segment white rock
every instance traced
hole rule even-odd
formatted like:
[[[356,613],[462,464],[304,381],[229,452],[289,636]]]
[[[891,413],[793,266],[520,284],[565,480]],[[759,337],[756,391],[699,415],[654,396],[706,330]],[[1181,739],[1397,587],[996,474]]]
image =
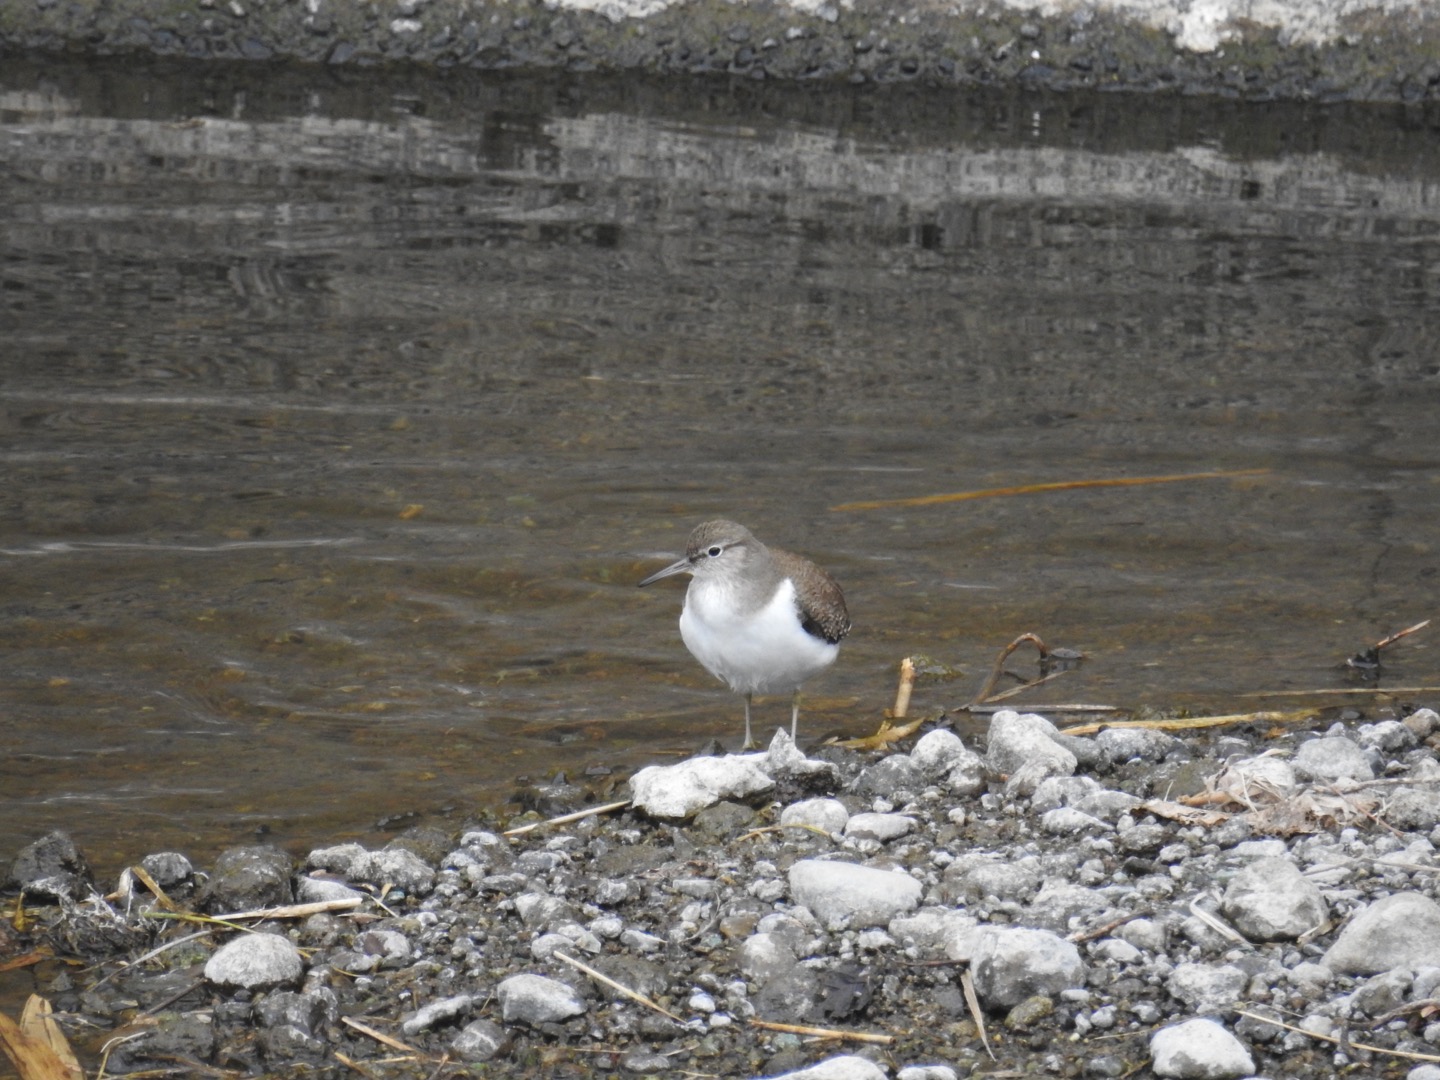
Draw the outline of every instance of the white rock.
[[[800,860],[792,866],[789,873],[790,892],[796,902],[802,904],[831,929],[860,928],[885,924],[896,915],[913,910],[918,906],[922,891],[920,883],[905,873],[834,861]]]
[[[1108,832],[1114,830],[1111,826],[1099,818],[1070,807],[1063,807],[1047,811],[1041,816],[1040,825],[1043,830],[1054,835],[1068,835],[1086,832]]]
[[[303,973],[303,962],[300,952],[289,939],[278,934],[259,933],[242,935],[224,945],[211,956],[204,968],[205,979],[217,986],[250,990],[257,990],[297,984]]]
[[[984,759],[974,752],[967,749],[964,756],[954,764],[946,775],[943,782],[946,789],[952,793],[964,797],[973,797],[981,794],[988,788],[988,777]]]
[[[1181,741],[1176,737],[1160,731],[1141,728],[1108,728],[1095,735],[1095,743],[1108,760],[1115,763],[1123,763],[1137,758],[1158,763]]]
[[[973,953],[975,936],[978,932],[978,919],[951,908],[927,908],[910,915],[897,916],[890,921],[887,928],[890,935],[903,945],[912,945],[923,953],[934,954],[953,960],[969,960]]]
[[[764,984],[792,969],[797,961],[797,956],[780,934],[761,932],[752,935],[742,942],[737,952],[737,966],[745,978],[757,983]]]
[[[905,835],[912,831],[916,824],[914,819],[901,814],[887,813],[861,813],[850,817],[845,827],[844,833],[847,837],[872,839],[884,843]]]
[[[1014,927],[985,927],[976,935],[972,969],[976,992],[987,1007],[1008,1008],[1035,994],[1053,995],[1063,990],[1084,985],[1086,967],[1075,945],[1048,931]]]
[[[936,777],[949,771],[968,755],[975,756],[952,731],[944,729],[934,729],[918,739],[910,753],[911,761],[928,776]]]
[[[296,902],[303,903],[330,902],[340,900],[362,901],[366,895],[340,881],[327,878],[316,878],[302,875],[296,882]]]
[[[1364,751],[1353,741],[1340,735],[1312,739],[1300,745],[1295,754],[1293,764],[1297,774],[1308,779],[1331,782],[1344,779],[1367,781],[1374,778],[1373,769]]]
[[[1248,977],[1242,969],[1231,965],[1214,966],[1201,963],[1185,963],[1175,967],[1166,983],[1168,991],[1197,1013],[1218,1013],[1227,1010],[1245,995]]]
[[[460,1059],[469,1062],[489,1061],[499,1053],[507,1041],[504,1029],[492,1021],[486,1020],[478,1020],[470,1023],[458,1033],[451,1043],[451,1049]]]
[[[797,747],[788,732],[782,728],[777,729],[764,755],[753,755],[764,774],[773,778],[797,777],[825,773],[838,778],[839,770],[833,763],[807,758]]]
[[[926,1066],[908,1066],[900,1069],[896,1075],[896,1080],[957,1080],[957,1075],[954,1069],[946,1065],[928,1065]]]
[[[1396,893],[1370,904],[1356,915],[1343,930],[1323,958],[1323,963],[1333,971],[1342,974],[1374,974],[1403,965],[1413,968],[1440,964],[1440,905],[1426,896],[1416,893]]]
[[[1045,777],[1057,775],[1066,776],[1073,775],[1078,763],[1074,753],[1058,741],[1058,728],[1037,714],[1020,714],[1008,709],[994,714],[990,723],[986,762],[991,769],[1002,774],[1014,774],[1023,770],[1034,775],[1037,783]]]
[[[650,766],[636,772],[630,781],[635,806],[655,818],[686,818],[707,807],[726,799],[741,799],[770,789],[775,783],[761,768],[762,755],[728,755],[723,757],[692,758],[672,766]]]
[[[518,1021],[533,1024],[561,1021],[586,1012],[586,1005],[574,988],[563,982],[533,974],[520,974],[503,980],[495,990],[501,1006],[502,1018],[507,1023]]]
[[[1253,940],[1269,942],[1294,939],[1323,922],[1327,916],[1327,908],[1318,887],[1304,876],[1289,858],[1261,858],[1249,864],[1233,878],[1224,895],[1221,910],[1241,932]]]
[[[886,1080],[886,1074],[878,1065],[866,1058],[854,1055],[845,1055],[828,1059],[803,1069],[773,1076],[768,1080]]]
[[[1361,725],[1356,732],[1356,740],[1363,748],[1371,748],[1390,754],[1398,753],[1415,747],[1418,741],[1413,731],[1398,720],[1386,720],[1371,724]]]
[[[1229,1080],[1254,1074],[1254,1060],[1244,1044],[1220,1024],[1212,1020],[1200,1018],[1163,1028],[1152,1037],[1150,1045],[1155,1075],[1173,1080]]]
[[[430,1029],[438,1024],[462,1015],[470,1010],[473,1004],[473,998],[465,993],[437,1000],[425,1005],[402,1023],[402,1031],[407,1035],[414,1035]]]
[[[1094,950],[1096,955],[1116,963],[1132,964],[1141,960],[1143,956],[1141,950],[1125,940],[1118,938],[1109,938],[1096,943]]]
[[[839,833],[844,829],[850,815],[844,804],[837,799],[824,797],[804,800],[785,807],[780,814],[779,821],[781,825],[805,826],[820,829],[828,833]]]

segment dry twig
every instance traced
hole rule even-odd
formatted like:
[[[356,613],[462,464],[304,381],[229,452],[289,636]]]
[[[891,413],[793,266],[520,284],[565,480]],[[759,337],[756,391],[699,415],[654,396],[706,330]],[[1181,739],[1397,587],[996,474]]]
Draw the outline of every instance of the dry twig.
[[[522,835],[544,826],[565,824],[573,821],[627,807],[631,804],[631,800],[621,800],[533,823],[505,831],[502,835],[507,837]]]
[[[552,954],[555,958],[567,963],[626,997],[679,1023],[683,1023],[682,1019],[638,992],[625,986],[578,960],[562,952],[557,951]]]
[[[767,1021],[752,1018],[748,1021],[751,1026],[770,1030],[828,1039],[855,1041],[888,1045],[894,1043],[894,1037],[889,1035],[847,1031],[839,1029],[824,1028]]]
[[[1339,1037],[1312,1032],[1248,1010],[1237,1010],[1237,1014],[1321,1041],[1330,1043],[1337,1046],[1343,1043]],[[1440,1063],[1440,1055],[1433,1055],[1410,1052],[1349,1041],[1348,1046],[1354,1049],[1399,1057],[1410,1060]]]
[[[347,1026],[391,1048],[413,1055],[421,1055],[421,1051],[387,1035],[349,1016],[342,1016],[340,1021]]]
[[[1003,673],[1005,661],[1023,644],[1031,644],[1035,646],[1042,660],[1049,656],[1049,650],[1038,636],[1031,633],[1024,633],[1015,639],[999,653],[993,665],[990,673],[979,691],[969,704],[983,704],[990,700],[990,696]]]
[[[916,677],[914,662],[912,658],[906,657],[901,661],[899,678],[895,700],[891,713],[892,719],[898,720],[906,717]]]
[[[970,969],[967,967],[961,974],[961,982],[962,990],[983,1047],[992,1060],[996,1060],[994,1053],[989,1043],[984,1022],[983,1011],[980,1007],[977,994],[974,988]]]

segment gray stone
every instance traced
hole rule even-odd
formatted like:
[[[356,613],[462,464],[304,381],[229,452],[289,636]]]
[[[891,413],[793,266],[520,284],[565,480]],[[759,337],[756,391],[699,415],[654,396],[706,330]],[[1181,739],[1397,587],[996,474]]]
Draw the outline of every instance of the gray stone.
[[[1392,894],[1369,905],[1354,916],[1325,955],[1323,962],[1335,972],[1343,974],[1374,974],[1402,966],[1413,968],[1440,964],[1440,905],[1424,895],[1408,892]]]
[[[1062,807],[1047,811],[1040,817],[1040,827],[1046,832],[1058,836],[1074,835],[1087,832],[1106,832],[1113,831],[1110,825],[1098,818],[1071,807]]]
[[[952,731],[945,729],[934,729],[917,740],[910,752],[911,762],[927,777],[935,778],[949,772],[957,765],[965,761],[967,756],[979,758],[965,746],[961,739]]]
[[[1009,1008],[1034,995],[1052,995],[1084,985],[1086,968],[1075,945],[1048,931],[1013,927],[985,927],[976,934],[972,966],[975,991],[988,1008]]]
[[[860,839],[872,839],[884,843],[901,837],[912,831],[916,824],[914,819],[901,814],[889,813],[862,813],[854,815],[849,818],[844,831],[845,836]]]
[[[1249,977],[1243,969],[1230,965],[1214,966],[1198,963],[1176,965],[1167,982],[1168,991],[1197,1014],[1220,1013],[1228,1010],[1245,995]]]
[[[107,1061],[109,1075],[137,1072],[160,1063],[172,1067],[176,1059],[207,1061],[214,1055],[219,1040],[212,1017],[201,1013],[163,1013],[155,1018],[155,1027],[141,1030],[139,1039],[119,1041]]]
[[[904,947],[913,947],[923,953],[944,957],[953,960],[969,960],[973,953],[975,936],[978,932],[978,919],[951,908],[927,908],[910,915],[897,916],[890,921],[887,928],[889,934]]]
[[[1249,864],[1234,876],[1224,895],[1221,910],[1241,932],[1253,940],[1266,941],[1292,940],[1321,924],[1327,918],[1327,909],[1318,887],[1304,876],[1290,858],[1261,858]]]
[[[1107,728],[1096,734],[1094,741],[1104,760],[1114,765],[1137,759],[1150,762],[1159,762],[1176,747],[1181,744],[1179,739],[1164,732],[1146,728]]]
[[[577,922],[577,911],[565,900],[542,893],[526,892],[516,897],[514,901],[516,911],[527,928],[545,931],[556,931],[560,926]]]
[[[1356,741],[1362,748],[1371,749],[1388,754],[1395,754],[1414,748],[1418,742],[1416,735],[1409,727],[1397,720],[1387,720],[1371,724],[1361,725],[1356,732]]]
[[[1251,1075],[1255,1068],[1253,1058],[1243,1043],[1221,1025],[1213,1020],[1200,1018],[1163,1028],[1152,1036],[1150,1045],[1155,1075],[1172,1080],[1230,1080]]]
[[[1166,945],[1166,930],[1162,923],[1143,918],[1131,920],[1115,930],[1115,936],[1140,949],[1156,953],[1163,952]]]
[[[778,727],[765,753],[758,756],[761,772],[774,779],[795,778],[827,778],[838,783],[840,772],[832,762],[807,758],[796,745],[788,732]]]
[[[1421,708],[1406,716],[1401,722],[1420,740],[1424,740],[1440,729],[1440,715],[1434,710],[1427,708]]]
[[[1019,921],[1028,926],[1060,932],[1069,932],[1075,919],[1085,916],[1094,916],[1106,911],[1111,905],[1104,893],[1054,878],[1046,882],[1027,907]]]
[[[401,889],[410,894],[426,895],[433,886],[435,871],[415,852],[407,848],[388,848],[371,853],[358,879],[379,886],[388,886]]]
[[[473,1063],[489,1061],[498,1055],[506,1046],[507,1038],[503,1028],[492,1021],[482,1019],[473,1021],[465,1026],[451,1042],[451,1050],[462,1060]]]
[[[407,1035],[412,1036],[429,1029],[439,1024],[462,1016],[472,1008],[473,998],[467,994],[460,994],[433,1001],[422,1007],[402,1023],[402,1031]]]
[[[141,861],[140,865],[155,881],[162,888],[171,888],[190,880],[194,872],[192,863],[185,855],[174,852],[163,852],[146,855]]]
[[[820,996],[819,980],[815,972],[798,965],[765,983],[753,998],[753,1004],[757,1014],[763,1019],[785,1023],[796,1023],[808,1019],[812,1009]]]
[[[1351,997],[1351,1005],[1365,1015],[1375,1017],[1391,1012],[1404,1003],[1413,983],[1410,970],[1401,968],[1382,973],[1367,980],[1355,989]]]
[[[1049,776],[1039,783],[1030,797],[1030,808],[1033,813],[1043,813],[1049,810],[1075,805],[1103,790],[1099,782],[1088,776],[1067,776]]]
[[[924,1066],[908,1066],[900,1069],[896,1074],[896,1080],[957,1080],[957,1072],[948,1065],[926,1065]]]
[[[1368,755],[1355,742],[1342,736],[1329,736],[1309,740],[1299,746],[1292,761],[1298,776],[1312,780],[1332,782],[1343,779],[1367,781],[1375,777]]]
[[[1015,774],[1028,765],[1035,776],[1036,786],[1045,776],[1073,776],[1078,764],[1076,755],[1060,743],[1058,728],[1037,714],[1021,714],[1005,709],[991,718],[985,763],[994,771],[1003,774]]]
[[[10,888],[23,889],[29,897],[54,901],[83,899],[92,890],[93,875],[83,855],[66,832],[55,831],[25,846],[18,854],[11,866],[7,883]]]
[[[924,773],[907,754],[893,754],[863,769],[850,786],[856,794],[878,796],[893,799],[898,795],[914,795],[928,784]]]
[[[941,887],[941,898],[948,901],[978,902],[988,897],[1011,902],[1023,901],[1039,887],[1042,877],[1037,860],[1004,861],[988,853],[963,856],[945,870]]]
[[[1440,823],[1440,791],[1433,788],[1407,788],[1399,788],[1387,799],[1382,816],[1383,820],[1398,829],[1410,831],[1430,830]]]
[[[855,1055],[844,1055],[831,1058],[800,1070],[775,1075],[769,1080],[886,1080],[886,1072],[869,1059]]]
[[[300,952],[288,938],[275,934],[258,933],[242,935],[224,945],[211,956],[204,968],[205,979],[222,988],[255,991],[297,984],[303,975],[303,962]]]
[[[830,928],[859,928],[886,924],[893,916],[918,908],[922,891],[920,883],[905,873],[834,861],[800,860],[792,866],[789,873],[790,892],[796,902],[803,905]]]
[[[503,980],[495,990],[501,1006],[502,1019],[507,1023],[522,1022],[532,1025],[558,1022],[583,1014],[588,1008],[576,990],[566,983],[535,974],[519,974]]]
[[[353,880],[360,880],[370,855],[369,851],[359,843],[349,842],[324,848],[312,849],[306,859],[306,866],[311,869],[326,871]]]
[[[295,884],[295,897],[298,902],[309,903],[364,900],[365,894],[335,879],[301,876]]]
[[[779,820],[781,825],[817,828],[831,834],[842,832],[849,818],[849,812],[843,803],[833,798],[824,797],[804,800],[786,807],[781,813]]]
[[[630,781],[635,807],[654,817],[672,819],[687,818],[702,809],[726,799],[739,799],[770,790],[775,783],[761,768],[759,755],[728,755],[724,757],[692,758],[672,766],[649,766],[636,772]]]
[[[741,973],[748,979],[758,984],[764,984],[791,970],[797,962],[796,955],[784,938],[778,934],[761,932],[752,935],[740,945],[737,957],[737,965]]]
[[[329,1044],[321,1036],[325,1024],[334,1020],[338,1014],[338,999],[332,990],[325,988],[313,992],[273,991],[264,995],[255,1007],[255,1015],[262,1025],[260,1040],[266,1058],[275,1064],[294,1062],[298,1058],[317,1058],[328,1052]]]
[[[267,845],[230,848],[217,857],[211,877],[202,890],[198,902],[201,908],[211,914],[238,912],[287,905],[295,900],[290,878],[295,865],[290,856],[279,848]]]
[[[374,958],[374,964],[370,970],[378,968],[397,969],[408,963],[412,955],[412,948],[408,938],[403,933],[387,928],[372,928],[357,934],[354,940],[354,949],[363,956]]]
[[[944,777],[943,784],[946,790],[955,795],[963,797],[972,797],[983,793],[988,788],[988,771],[983,758],[974,752],[967,750],[965,756],[954,764]]]

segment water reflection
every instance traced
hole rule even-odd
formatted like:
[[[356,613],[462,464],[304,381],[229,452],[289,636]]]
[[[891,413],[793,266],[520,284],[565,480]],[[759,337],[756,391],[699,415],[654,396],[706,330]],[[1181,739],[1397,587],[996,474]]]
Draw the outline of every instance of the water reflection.
[[[1091,654],[1085,666],[1029,699],[1242,708],[1248,691],[1345,686],[1340,659],[1431,612],[1436,599],[1437,207],[1437,148],[1424,113],[1154,101],[835,92],[724,83],[678,84],[174,67],[154,72],[9,64],[0,75],[0,358],[4,472],[0,525],[10,751],[0,763],[1,856],[50,826],[69,827],[103,867],[165,845],[200,855],[260,832],[302,847],[410,810],[455,812],[508,794],[518,775],[643,762],[737,730],[737,704],[688,658],[675,631],[681,589],[634,590],[701,518],[723,513],[831,568],[845,585],[857,626],[835,668],[813,686],[802,735],[866,732],[890,696],[893,663],[916,650],[965,667],[973,681],[917,693],[920,709],[963,701],[1000,645],[1025,629]],[[1258,477],[838,513],[842,503],[1077,479],[1260,468]],[[1393,651],[1392,684],[1439,683],[1423,634]],[[767,702],[756,720],[783,719],[784,702]]]

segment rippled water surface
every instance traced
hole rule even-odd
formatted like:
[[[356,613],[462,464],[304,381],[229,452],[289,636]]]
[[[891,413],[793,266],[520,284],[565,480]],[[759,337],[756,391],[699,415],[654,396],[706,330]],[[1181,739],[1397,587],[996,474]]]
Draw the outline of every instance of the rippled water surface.
[[[921,651],[965,674],[916,691],[917,711],[966,701],[1001,645],[1025,630],[1088,654],[1082,668],[1018,700],[1229,710],[1307,704],[1437,703],[1440,694],[1245,696],[1353,687],[1339,663],[1383,635],[1437,613],[1440,507],[1440,145],[1429,113],[767,87],[749,83],[623,83],[305,70],[36,66],[0,65],[0,645],[4,651],[0,861],[50,827],[68,828],[101,868],[168,847],[199,857],[261,835],[297,848],[366,831],[388,815],[454,813],[506,799],[524,778],[665,760],[713,736],[739,743],[740,704],[685,654],[675,627],[684,584],[633,585],[676,554],[694,522],[725,514],[829,567],[845,586],[856,628],[835,668],[811,686],[801,737],[869,733],[892,695],[895,663]],[[1249,475],[843,511],[844,504],[1043,484],[1245,470]],[[1391,650],[1382,687],[1437,686],[1436,651],[1424,631]],[[758,708],[762,728],[788,715],[783,700]]]

